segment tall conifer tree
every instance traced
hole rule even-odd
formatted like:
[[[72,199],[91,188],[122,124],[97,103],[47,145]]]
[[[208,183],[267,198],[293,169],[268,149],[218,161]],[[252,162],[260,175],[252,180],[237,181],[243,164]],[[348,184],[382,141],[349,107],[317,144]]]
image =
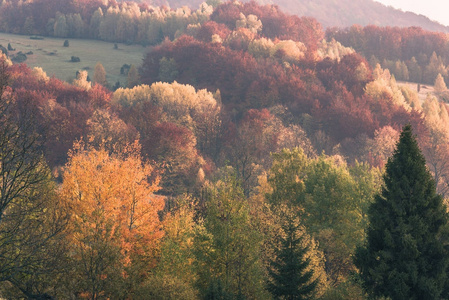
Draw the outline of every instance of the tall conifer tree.
[[[275,251],[276,255],[276,259],[271,262],[271,268],[268,273],[271,279],[268,283],[268,290],[273,296],[276,299],[301,300],[310,299],[314,296],[318,281],[317,279],[313,280],[313,270],[309,268],[310,258],[306,256],[310,248],[304,242],[305,234],[304,229],[300,228],[298,217],[295,218],[291,213],[285,217],[284,223],[282,226],[283,235],[280,239],[280,247]]]
[[[442,197],[436,193],[435,184],[425,165],[425,160],[412,133],[411,125],[406,125],[403,129],[396,150],[387,163],[384,178],[384,185],[380,194],[376,195],[374,203],[370,207],[368,215],[370,222],[367,232],[367,240],[365,245],[357,249],[355,257],[355,263],[358,268],[366,290],[373,297],[383,296],[393,299],[441,299],[444,287],[447,282],[446,273],[449,259],[442,240],[445,235],[448,221],[446,210],[442,202]]]

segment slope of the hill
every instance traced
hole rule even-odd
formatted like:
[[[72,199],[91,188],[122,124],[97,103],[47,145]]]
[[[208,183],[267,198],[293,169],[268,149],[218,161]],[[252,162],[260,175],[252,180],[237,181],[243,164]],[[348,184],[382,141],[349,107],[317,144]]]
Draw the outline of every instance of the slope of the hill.
[[[417,26],[430,31],[436,31],[449,32],[449,27],[442,25],[439,23],[431,20],[425,16],[399,10],[392,7],[388,7],[372,0],[258,0],[257,2],[261,4],[277,4],[283,11],[302,16],[310,16],[315,18],[325,27],[347,27],[356,24],[364,26],[371,24],[381,26],[395,26],[404,27]],[[184,6],[188,6],[196,9],[203,0],[141,0],[141,2],[146,2],[155,5],[167,5],[173,8]]]

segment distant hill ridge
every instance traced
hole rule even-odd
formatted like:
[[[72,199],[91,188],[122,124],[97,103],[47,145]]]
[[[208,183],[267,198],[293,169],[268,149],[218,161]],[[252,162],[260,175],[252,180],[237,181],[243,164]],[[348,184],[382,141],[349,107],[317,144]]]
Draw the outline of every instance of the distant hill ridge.
[[[308,16],[316,18],[324,28],[329,27],[347,27],[356,24],[364,26],[372,24],[379,26],[391,26],[406,27],[417,26],[430,31],[437,31],[449,33],[449,27],[432,20],[425,16],[416,14],[411,12],[405,12],[372,0],[258,0],[258,4],[277,4],[283,11],[300,16]],[[165,5],[175,8],[183,6],[188,6],[196,9],[203,0],[140,0],[156,6]]]

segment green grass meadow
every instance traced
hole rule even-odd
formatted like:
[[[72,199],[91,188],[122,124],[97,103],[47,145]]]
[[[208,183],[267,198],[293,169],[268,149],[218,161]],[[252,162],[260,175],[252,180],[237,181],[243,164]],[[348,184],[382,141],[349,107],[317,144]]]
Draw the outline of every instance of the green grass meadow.
[[[114,49],[114,43],[93,40],[77,39],[69,39],[69,47],[64,47],[63,44],[66,39],[46,37],[42,40],[30,39],[30,36],[19,35],[0,33],[0,44],[7,48],[8,42],[16,50],[7,52],[11,56],[20,51],[24,53],[33,52],[33,54],[27,54],[27,59],[24,63],[31,67],[40,67],[46,72],[49,77],[53,76],[62,80],[70,82],[74,79],[78,70],[88,70],[90,78],[93,78],[94,68],[98,61],[104,66],[107,76],[107,81],[111,87],[118,81],[125,87],[127,83],[127,76],[121,75],[120,70],[123,64],[133,64],[139,67],[145,54],[148,50],[140,45],[127,45],[118,43],[118,49]],[[70,62],[71,56],[76,56],[80,58],[80,62]]]

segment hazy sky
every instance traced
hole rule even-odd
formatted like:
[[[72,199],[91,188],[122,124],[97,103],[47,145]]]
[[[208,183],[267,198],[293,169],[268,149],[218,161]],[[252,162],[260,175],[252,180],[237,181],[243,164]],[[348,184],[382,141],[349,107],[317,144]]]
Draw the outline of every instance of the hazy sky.
[[[424,15],[444,25],[449,26],[449,1],[445,0],[374,0],[386,5],[390,5],[395,8],[398,8],[404,11],[411,11],[415,13]]]

